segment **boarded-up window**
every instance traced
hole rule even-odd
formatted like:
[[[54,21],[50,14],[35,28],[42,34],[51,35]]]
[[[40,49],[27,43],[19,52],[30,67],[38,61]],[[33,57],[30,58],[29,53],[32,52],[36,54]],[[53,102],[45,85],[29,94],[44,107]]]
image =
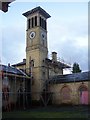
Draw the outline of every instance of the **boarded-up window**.
[[[66,102],[64,103],[70,102],[71,96],[71,90],[66,86],[62,88],[61,93],[61,98],[62,102]]]
[[[81,97],[81,103],[84,104],[88,104],[88,91],[83,91]]]
[[[88,104],[88,91],[86,86],[81,86],[79,89],[79,98],[80,104]]]

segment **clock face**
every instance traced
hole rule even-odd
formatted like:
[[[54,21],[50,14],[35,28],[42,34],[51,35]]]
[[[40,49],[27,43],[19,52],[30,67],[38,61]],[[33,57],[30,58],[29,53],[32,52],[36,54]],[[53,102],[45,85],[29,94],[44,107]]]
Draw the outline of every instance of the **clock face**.
[[[31,32],[30,33],[30,37],[32,40],[35,36],[36,35],[34,31],[33,31]]]
[[[41,32],[41,37],[44,41],[46,38],[46,34],[43,32]]]

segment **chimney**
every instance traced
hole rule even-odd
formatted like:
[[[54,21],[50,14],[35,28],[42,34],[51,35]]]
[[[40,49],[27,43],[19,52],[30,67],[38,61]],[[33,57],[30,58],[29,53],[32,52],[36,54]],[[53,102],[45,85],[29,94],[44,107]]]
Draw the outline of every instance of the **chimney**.
[[[56,52],[52,52],[52,61],[55,62],[57,61],[57,53]]]
[[[10,67],[10,63],[8,63],[8,67]]]
[[[26,62],[26,59],[23,59],[23,62]]]

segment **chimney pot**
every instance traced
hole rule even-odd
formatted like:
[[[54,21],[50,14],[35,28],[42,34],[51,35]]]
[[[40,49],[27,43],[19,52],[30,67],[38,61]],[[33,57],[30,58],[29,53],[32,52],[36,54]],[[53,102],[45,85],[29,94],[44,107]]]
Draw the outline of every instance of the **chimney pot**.
[[[52,52],[52,61],[55,62],[57,61],[57,52]]]
[[[10,67],[10,63],[8,63],[8,67]]]
[[[23,59],[23,62],[26,62],[26,59]]]

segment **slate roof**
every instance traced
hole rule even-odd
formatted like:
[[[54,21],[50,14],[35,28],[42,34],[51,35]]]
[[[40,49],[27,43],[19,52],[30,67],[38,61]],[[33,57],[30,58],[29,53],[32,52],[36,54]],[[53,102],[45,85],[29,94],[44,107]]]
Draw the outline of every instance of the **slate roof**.
[[[22,62],[15,64],[11,65],[14,67],[17,66],[26,65],[26,61],[22,61]]]
[[[36,12],[38,12],[43,15],[43,16],[47,18],[51,17],[46,11],[39,6],[31,10],[24,13],[22,14],[26,17],[27,17],[32,14]]]
[[[2,71],[8,73],[20,75],[25,76],[27,76],[24,72],[12,66],[0,65],[0,71]]]
[[[52,77],[48,80],[47,79],[47,83],[53,84],[54,83],[59,84],[60,83],[64,83],[75,82],[86,81],[90,81],[90,71],[86,72],[78,73],[63,75],[59,75]]]

